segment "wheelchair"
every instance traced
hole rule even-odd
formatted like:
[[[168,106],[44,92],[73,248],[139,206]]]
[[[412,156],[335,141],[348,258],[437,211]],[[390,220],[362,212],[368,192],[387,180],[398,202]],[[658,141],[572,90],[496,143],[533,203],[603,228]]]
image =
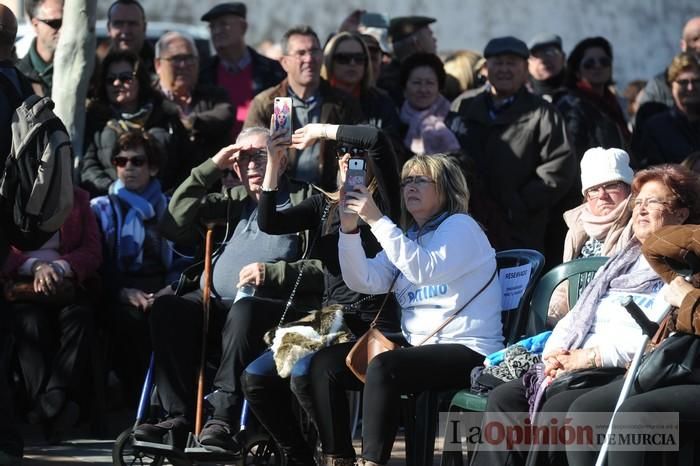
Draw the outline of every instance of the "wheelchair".
[[[121,432],[115,441],[112,452],[113,464],[123,466],[161,466],[166,460],[176,466],[188,466],[198,464],[232,464],[238,466],[281,466],[283,462],[283,454],[274,440],[251,419],[249,406],[244,400],[239,431],[234,437],[242,447],[240,454],[234,455],[210,451],[201,446],[196,440],[196,436],[190,433],[185,450],[176,447],[172,438],[166,437],[167,443],[157,444],[135,440],[133,433],[136,427],[143,422],[157,420],[162,414],[157,392],[157,387],[153,385],[153,356],[152,356],[142,389],[134,424]]]

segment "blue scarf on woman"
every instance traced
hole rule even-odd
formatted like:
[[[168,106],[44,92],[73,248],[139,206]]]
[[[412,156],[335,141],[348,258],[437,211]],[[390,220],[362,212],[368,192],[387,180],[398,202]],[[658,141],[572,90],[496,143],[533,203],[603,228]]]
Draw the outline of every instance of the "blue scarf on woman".
[[[144,242],[146,235],[145,222],[154,218],[160,218],[167,207],[167,200],[162,191],[160,182],[153,178],[143,193],[138,193],[128,190],[118,178],[111,186],[110,191],[130,207],[124,218],[121,226],[117,225],[118,231],[116,249],[119,267],[121,270],[136,271],[142,267]],[[172,261],[172,250],[168,241],[162,239],[161,244],[161,255],[163,263],[167,270]]]

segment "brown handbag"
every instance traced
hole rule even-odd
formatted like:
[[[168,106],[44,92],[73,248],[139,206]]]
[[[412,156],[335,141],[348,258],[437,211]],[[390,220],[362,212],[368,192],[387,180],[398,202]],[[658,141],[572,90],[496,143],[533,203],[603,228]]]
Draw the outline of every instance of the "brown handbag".
[[[355,343],[346,357],[346,365],[355,376],[365,384],[367,368],[373,358],[382,353],[396,349],[400,346],[383,335],[381,331],[376,328],[376,322],[387,301],[388,297],[392,290],[398,278],[399,274],[397,273],[392,282],[388,291],[376,316],[370,324],[370,329],[361,336]],[[451,322],[465,308],[486,289],[496,276],[497,268],[496,268],[487,283],[470,299],[460,308],[457,310],[438,327],[420,342],[417,346],[421,346]]]

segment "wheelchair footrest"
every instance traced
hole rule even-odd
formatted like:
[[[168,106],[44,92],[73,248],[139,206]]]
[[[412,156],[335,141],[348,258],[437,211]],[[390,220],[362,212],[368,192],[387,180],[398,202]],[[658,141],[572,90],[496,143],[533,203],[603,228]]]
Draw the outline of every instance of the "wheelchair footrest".
[[[188,437],[187,444],[184,453],[188,459],[194,462],[227,462],[237,460],[241,458],[240,452],[234,452],[214,447],[202,445],[194,434],[190,433]]]

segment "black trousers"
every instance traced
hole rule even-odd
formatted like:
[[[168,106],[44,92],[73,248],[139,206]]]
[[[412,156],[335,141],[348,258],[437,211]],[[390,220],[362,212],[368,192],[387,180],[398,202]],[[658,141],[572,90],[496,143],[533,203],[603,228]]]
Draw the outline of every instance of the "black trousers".
[[[369,364],[363,398],[363,439],[362,458],[381,464],[386,464],[390,458],[391,452],[400,420],[401,394],[417,394],[430,389],[437,390],[469,387],[469,371],[475,366],[482,363],[484,356],[462,345],[456,344],[433,344],[424,346],[402,348],[379,355]],[[324,454],[345,457],[354,457],[355,453],[352,447],[349,414],[345,391],[361,389],[362,384],[345,365],[345,357],[353,344],[349,343],[323,349],[314,356],[311,363],[312,394]]]
[[[535,465],[555,465],[559,466],[567,464],[566,452],[561,450],[548,450],[532,447],[534,448],[507,451],[503,448],[499,451],[483,449],[476,449],[471,466],[501,465],[506,466]],[[520,413],[527,412],[529,408],[522,379],[518,379],[498,386],[489,394],[487,408],[484,423],[489,421],[489,412],[505,413],[509,412]],[[547,397],[545,391],[545,398],[537,416],[547,416],[548,413],[573,411],[572,404],[581,397],[596,389],[596,387],[590,387],[581,389],[567,390],[559,393],[552,397]],[[510,420],[514,423],[519,422],[514,419]],[[591,465],[595,463],[594,459]]]
[[[213,383],[215,391],[206,398],[214,408],[213,417],[237,426],[242,404],[240,377],[245,367],[267,348],[263,340],[265,332],[276,326],[284,308],[284,302],[267,298],[249,297],[242,299],[228,308],[215,301],[211,300],[207,347],[210,353],[220,354]],[[155,380],[163,406],[169,416],[183,415],[193,421],[196,392],[196,381],[200,359],[202,328],[202,317],[201,290],[182,296],[162,296],[153,303],[150,319],[151,338],[155,360]],[[299,314],[291,309],[287,319],[296,318]]]
[[[80,382],[86,380],[80,375],[85,373],[90,337],[94,330],[93,311],[87,304],[74,304],[63,307],[50,306],[31,303],[15,303],[11,306],[14,317],[14,325],[16,348],[26,387],[30,401],[35,402],[40,394],[56,389],[68,391],[79,388]]]
[[[0,451],[18,457],[22,457],[23,447],[23,441],[16,427],[14,415],[12,394],[8,383],[10,360],[12,349],[12,316],[9,311],[11,310],[10,306],[0,298],[0,420]]]
[[[655,413],[662,412],[679,412],[680,436],[681,444],[689,444],[698,440],[698,427],[700,427],[700,408],[697,403],[700,396],[700,385],[679,385],[660,388],[644,393],[628,397],[620,407],[619,412],[649,413],[641,421],[654,422]],[[619,380],[593,390],[577,399],[570,407],[570,411],[581,412],[612,412],[621,391],[623,380]],[[648,452],[642,449],[631,451],[613,450],[608,451],[607,460],[608,466],[640,465],[649,465],[662,464],[661,456],[665,453],[657,452]],[[598,448],[587,451],[567,451],[567,458],[570,466],[581,466],[594,464],[598,455]],[[613,433],[615,428],[613,423]]]

